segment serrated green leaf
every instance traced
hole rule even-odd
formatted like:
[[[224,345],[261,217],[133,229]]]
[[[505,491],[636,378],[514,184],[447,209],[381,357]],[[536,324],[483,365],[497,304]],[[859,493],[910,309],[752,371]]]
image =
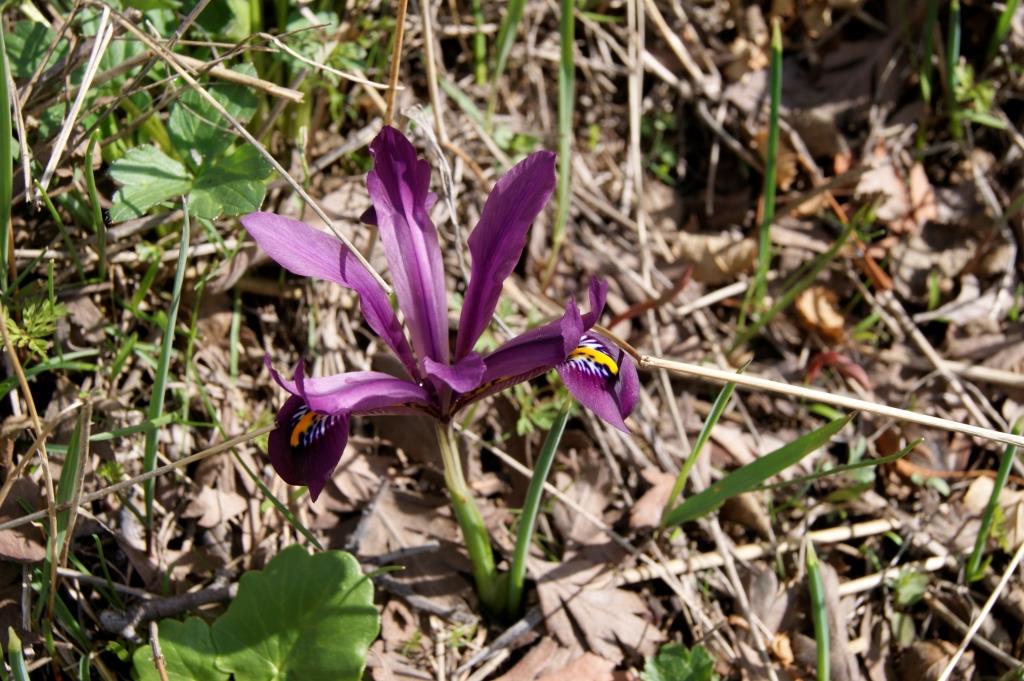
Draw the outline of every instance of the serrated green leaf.
[[[702,492],[687,499],[664,517],[663,526],[668,527],[698,518],[718,508],[728,499],[759,486],[766,480],[798,462],[807,455],[824,445],[852,419],[852,414],[833,421],[773,451],[734,471]]]
[[[227,681],[229,675],[216,669],[213,662],[216,654],[209,627],[206,622],[197,617],[188,617],[182,622],[174,620],[162,620],[159,625],[159,640],[167,671],[168,681]],[[132,657],[136,676],[141,681],[160,681],[160,676],[154,665],[150,645],[139,646]]]
[[[112,221],[117,222],[143,215],[151,207],[163,201],[187,193],[191,187],[191,181],[184,167],[152,145],[144,145],[130,150],[110,167],[110,176],[122,186],[115,194],[110,212]]]
[[[29,78],[44,59],[55,35],[45,24],[24,20],[16,23],[11,32],[5,34],[7,52],[12,74],[16,78]],[[65,58],[67,51],[67,41],[63,39],[46,65],[50,66]]]
[[[212,625],[212,637],[217,653],[216,664],[219,669],[247,681],[358,681],[362,678],[367,650],[379,632],[379,616],[373,604],[373,584],[363,575],[355,558],[345,552],[331,551],[311,556],[299,545],[284,550],[268,563],[265,570],[246,573],[240,580],[238,595],[225,613]]]
[[[202,168],[194,183],[190,198],[192,213],[198,217],[213,220],[223,215],[232,216],[258,210],[263,201],[266,191],[265,179],[273,169],[257,150],[250,146],[243,146],[228,156]]]
[[[699,645],[690,649],[678,644],[668,644],[663,646],[656,657],[649,658],[641,675],[642,681],[717,681],[720,677],[714,670],[714,661],[706,649]]]
[[[201,162],[206,163],[214,159],[233,142],[237,134],[229,122],[223,118],[214,108],[195,91],[190,89],[175,102],[169,117],[167,127],[172,143],[182,156],[192,158],[193,149],[201,158],[195,160],[197,165]],[[235,83],[215,82],[203,86],[221,106],[244,126],[255,113],[258,103],[256,95],[247,87]],[[256,75],[251,65],[238,65],[231,70],[248,75]]]

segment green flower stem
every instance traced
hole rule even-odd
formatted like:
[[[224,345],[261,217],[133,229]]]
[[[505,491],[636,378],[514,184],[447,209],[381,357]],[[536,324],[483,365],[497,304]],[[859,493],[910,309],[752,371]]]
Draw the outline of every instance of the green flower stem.
[[[547,436],[534,469],[521,514],[515,549],[509,574],[506,604],[508,614],[514,617],[520,610],[527,560],[545,483],[550,472],[554,457],[563,434],[573,401],[569,398],[556,418]]]
[[[451,427],[447,424],[436,423],[436,432],[443,463],[445,479],[455,516],[461,529],[472,564],[477,593],[485,608],[495,615],[501,615],[504,605],[504,588],[498,577],[489,535],[482,517],[466,482]]]

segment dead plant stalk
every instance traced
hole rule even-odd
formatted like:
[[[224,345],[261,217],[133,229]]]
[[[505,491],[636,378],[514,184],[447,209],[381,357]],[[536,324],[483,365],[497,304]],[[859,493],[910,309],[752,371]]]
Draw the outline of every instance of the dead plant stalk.
[[[693,376],[723,383],[734,383],[743,388],[766,391],[803,399],[816,401],[842,408],[859,411],[939,429],[960,433],[1007,444],[1024,446],[1024,437],[937,417],[815,389],[783,383],[747,374],[743,374],[645,355],[636,355],[639,367],[647,369],[663,369],[679,375]]]

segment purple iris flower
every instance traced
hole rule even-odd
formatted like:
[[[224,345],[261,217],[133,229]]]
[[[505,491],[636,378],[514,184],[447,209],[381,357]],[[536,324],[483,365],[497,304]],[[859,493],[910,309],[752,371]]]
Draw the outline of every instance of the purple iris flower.
[[[480,220],[468,240],[473,264],[453,348],[450,339],[444,268],[436,229],[427,213],[435,198],[429,191],[430,166],[416,156],[415,148],[398,130],[386,126],[369,146],[375,164],[366,181],[373,207],[363,219],[378,226],[399,307],[409,333],[408,339],[385,290],[340,241],[301,222],[269,213],[252,213],[240,219],[251,236],[270,257],[292,273],[336,282],[357,292],[366,322],[397,356],[407,375],[401,378],[377,371],[356,371],[320,378],[306,377],[301,361],[290,381],[270,367],[274,379],[292,395],[278,413],[269,441],[269,456],[274,469],[288,484],[307,485],[315,501],[343,454],[351,415],[421,413],[446,421],[466,405],[555,368],[576,399],[614,426],[628,433],[624,420],[636,405],[640,387],[634,362],[619,347],[591,330],[604,308],[607,285],[597,279],[590,284],[590,310],[582,315],[574,300],[568,300],[563,317],[517,336],[483,357],[472,349],[490,321],[499,300],[503,282],[513,271],[525,245],[528,231],[555,188],[555,154],[543,150],[530,155],[501,177],[486,202]]]

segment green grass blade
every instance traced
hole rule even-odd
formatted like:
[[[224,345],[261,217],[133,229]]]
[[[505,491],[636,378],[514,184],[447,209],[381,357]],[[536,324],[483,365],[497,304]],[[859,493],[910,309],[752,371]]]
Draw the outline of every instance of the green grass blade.
[[[989,63],[995,57],[999,47],[1006,38],[1009,33],[1012,24],[1012,20],[1020,4],[1020,0],[1007,0],[998,20],[995,32],[991,36],[986,55],[986,63]]]
[[[48,359],[25,370],[26,379],[30,379],[40,374],[50,371],[93,371],[97,368],[95,364],[75,361],[84,358],[99,355],[99,350],[90,349],[66,353],[60,358]],[[9,393],[17,387],[18,379],[15,375],[0,381],[0,400],[4,399]]]
[[[786,486],[806,484],[827,477],[831,477],[862,468],[878,466],[891,463],[904,457],[923,441],[923,438],[918,438],[896,453],[878,458],[865,460],[850,464],[841,465],[836,467],[783,481],[759,486],[756,490],[768,490]]]
[[[473,53],[475,77],[478,85],[484,85],[487,81],[487,42],[486,35],[482,32],[482,27],[484,23],[484,17],[481,0],[472,0],[471,5],[473,15],[474,23],[477,29],[473,37]]]
[[[88,443],[92,412],[91,404],[87,401],[81,412],[68,444],[64,462],[56,490],[56,501],[58,505],[70,504],[69,508],[57,514],[57,534],[52,555],[58,557],[56,565],[61,566],[65,564],[69,550],[78,508],[76,501],[80,496],[84,473],[84,465],[88,455]]]
[[[44,187],[36,180],[35,185],[45,205],[58,228],[65,246],[72,260],[81,281],[84,282],[86,278],[83,266],[81,260],[74,243],[59,213],[56,209]]]
[[[992,492],[982,516],[981,523],[974,546],[967,563],[966,576],[968,582],[977,581],[983,577],[987,567],[981,563],[987,541],[999,506],[999,498],[1008,479],[1011,467],[1016,454],[1016,446],[1008,445],[1004,451],[998,471],[994,480]],[[1019,435],[1024,427],[1024,422],[1018,421],[1013,428],[1013,434]]]
[[[190,237],[190,221],[187,200],[183,198],[183,208],[184,218],[182,224],[178,258],[170,306],[167,317],[149,408],[148,417],[151,421],[155,421],[163,415],[167,378],[174,338],[174,334],[186,267]],[[150,472],[156,467],[158,430],[153,430],[146,434],[144,455],[144,472]],[[146,527],[151,529],[156,481],[152,479],[145,482]]]
[[[107,228],[97,190],[93,167],[93,154],[99,138],[99,133],[93,133],[86,151],[85,160],[85,175],[88,193],[92,211],[92,224],[94,233],[96,237],[96,244],[98,259],[98,272],[97,276],[101,281],[106,279],[106,254]]]
[[[100,442],[120,439],[126,436],[138,433],[148,433],[172,422],[174,418],[174,414],[165,414],[154,420],[147,419],[136,425],[126,427],[98,433],[92,435],[89,440],[91,442]]]
[[[767,324],[782,311],[792,305],[797,296],[813,284],[818,275],[836,256],[851,234],[856,220],[846,227],[829,250],[817,256],[802,276],[798,273],[799,278],[780,296],[768,311],[758,316],[756,321],[744,329],[729,348],[729,353],[744,345],[750,340]]]
[[[491,88],[488,102],[487,115],[488,130],[496,105],[498,84],[507,64],[507,60],[515,41],[525,5],[525,0],[509,0],[505,7],[504,16],[500,25],[496,40],[494,69],[491,78]]]
[[[956,93],[958,85],[957,67],[959,63],[961,48],[960,0],[951,0],[950,5],[946,58],[947,100],[949,107],[951,133],[955,140],[960,140],[963,135],[962,125]]]
[[[815,634],[817,667],[817,681],[830,681],[830,649],[827,608],[825,600],[824,587],[820,566],[812,542],[807,542],[807,549],[806,560],[811,606],[811,610]]]
[[[247,475],[254,481],[266,498],[282,515],[289,524],[317,549],[321,551],[326,550],[309,529],[304,526],[301,522],[282,501],[278,499],[256,474],[237,453],[233,452],[236,461]]]
[[[798,462],[812,452],[824,445],[852,419],[853,414],[835,420],[781,447],[734,471],[702,492],[688,499],[671,511],[663,523],[665,527],[678,525],[710,513],[729,499],[759,486],[766,480]]]
[[[516,540],[515,550],[509,573],[506,614],[515,617],[520,610],[527,559],[543,493],[543,488],[548,476],[568,419],[572,404],[570,399],[559,413],[547,435],[535,466],[524,502]]]
[[[6,43],[0,30],[0,291],[6,291],[9,274],[8,270],[10,257],[9,247],[12,241],[10,232],[11,226],[10,208],[13,196],[13,161],[11,103],[9,84],[9,68],[6,53]]]
[[[782,44],[779,20],[775,18],[772,25],[770,81],[770,104],[768,134],[763,189],[763,204],[762,219],[759,232],[758,262],[753,284],[748,290],[740,318],[740,328],[744,327],[746,317],[753,311],[760,311],[763,299],[766,293],[768,271],[771,263],[771,226],[774,220],[777,183],[777,167],[779,136],[779,111],[781,98],[782,76]]]
[[[573,125],[575,94],[575,68],[573,47],[575,35],[574,4],[573,0],[561,0],[560,38],[561,44],[561,57],[559,65],[558,132],[558,175],[556,188],[557,208],[556,218],[552,228],[552,250],[543,281],[549,280],[557,264],[561,248],[565,238],[565,229],[569,216],[572,158]]]
[[[13,626],[8,626],[8,641],[7,645],[8,659],[12,674],[11,678],[15,681],[30,681],[26,663],[23,654],[21,641],[17,635]]]
[[[682,493],[689,475],[702,450],[709,438],[712,430],[719,420],[732,395],[735,388],[735,383],[728,383],[722,389],[717,397],[687,458],[678,474],[671,493],[663,510],[660,526],[664,527],[669,513]]]
[[[939,0],[928,0],[926,17],[923,28],[922,53],[919,71],[919,79],[922,98],[926,105],[930,105],[933,93],[932,76],[934,68],[932,59],[934,47],[934,32],[938,16]]]

